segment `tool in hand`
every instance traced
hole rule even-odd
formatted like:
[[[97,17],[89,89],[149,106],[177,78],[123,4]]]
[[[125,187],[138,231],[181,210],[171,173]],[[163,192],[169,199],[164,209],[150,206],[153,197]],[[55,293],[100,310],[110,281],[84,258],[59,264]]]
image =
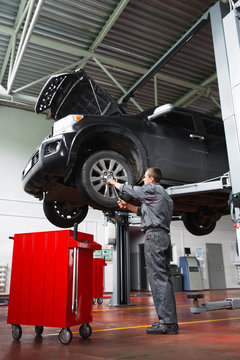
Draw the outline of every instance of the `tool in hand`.
[[[113,189],[113,191],[116,196],[118,200],[120,200],[119,195],[114,185],[111,185]],[[107,180],[110,179],[114,178],[110,175],[108,175],[107,178]]]
[[[115,187],[116,186],[111,185],[113,186],[113,190],[118,200],[120,200],[119,195]]]

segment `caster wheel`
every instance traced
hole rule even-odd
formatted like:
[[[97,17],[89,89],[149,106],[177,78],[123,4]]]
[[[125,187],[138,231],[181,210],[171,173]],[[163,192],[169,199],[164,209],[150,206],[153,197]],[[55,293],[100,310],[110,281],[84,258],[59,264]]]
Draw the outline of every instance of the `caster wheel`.
[[[59,336],[59,341],[63,344],[69,344],[72,340],[72,331],[68,328],[64,328],[60,331]]]
[[[12,325],[12,336],[14,339],[15,340],[19,340],[21,338],[22,334],[22,329],[20,325]]]
[[[83,338],[87,338],[90,337],[91,333],[92,335],[92,330],[91,326],[87,323],[82,325],[81,325],[79,329],[79,333]]]
[[[97,302],[100,306],[103,302],[103,298],[98,298],[97,301]]]
[[[36,335],[42,335],[44,327],[42,326],[35,326],[35,331]]]
[[[93,306],[96,302],[96,298],[93,298]]]

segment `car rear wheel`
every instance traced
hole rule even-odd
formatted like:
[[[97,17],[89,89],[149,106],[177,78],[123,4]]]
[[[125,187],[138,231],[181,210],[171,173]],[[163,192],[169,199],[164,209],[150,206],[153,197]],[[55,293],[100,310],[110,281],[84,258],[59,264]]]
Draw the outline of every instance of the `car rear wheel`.
[[[197,213],[185,213],[183,216],[183,222],[187,230],[191,233],[198,236],[205,235],[209,234],[210,233],[214,230],[216,226],[216,222],[214,220],[213,222],[211,218],[208,218],[201,216]]]
[[[81,206],[77,206],[69,203],[65,201],[61,202],[57,201],[52,202],[48,202],[44,200],[43,204],[43,208],[45,215],[50,222],[54,225],[58,227],[65,228],[73,227],[75,223],[81,223],[85,218],[88,212],[88,207],[87,205]]]
[[[116,207],[117,195],[115,188],[107,183],[107,178],[114,178],[118,182],[122,184],[126,183],[131,184],[133,183],[133,171],[123,156],[113,151],[99,151],[99,152],[92,154],[85,162],[78,175],[77,184],[77,188],[79,192],[84,191],[92,202],[103,208],[112,208]]]

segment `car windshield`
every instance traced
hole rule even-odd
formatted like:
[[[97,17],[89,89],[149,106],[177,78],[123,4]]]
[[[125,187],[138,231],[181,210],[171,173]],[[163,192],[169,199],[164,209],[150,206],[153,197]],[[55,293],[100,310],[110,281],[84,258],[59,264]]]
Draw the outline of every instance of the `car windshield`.
[[[122,111],[117,103],[104,89],[82,70],[71,73],[66,73],[51,77],[42,89],[35,107],[36,112],[39,113],[49,108],[51,113],[51,119],[58,120],[70,114],[84,114],[107,115],[111,116],[114,115],[121,115]]]

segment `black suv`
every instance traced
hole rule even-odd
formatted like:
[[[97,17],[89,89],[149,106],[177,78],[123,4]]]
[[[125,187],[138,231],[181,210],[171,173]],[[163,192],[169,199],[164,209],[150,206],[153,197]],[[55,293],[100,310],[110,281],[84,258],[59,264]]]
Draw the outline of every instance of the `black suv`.
[[[22,176],[25,191],[43,201],[44,212],[49,221],[59,227],[72,227],[74,223],[83,221],[87,214],[88,206],[113,214],[116,207],[117,194],[113,188],[107,184],[107,177],[112,176],[120,183],[140,184],[146,167],[158,167],[162,170],[163,178],[162,183],[164,187],[201,181],[220,176],[229,171],[223,126],[221,119],[180,108],[175,108],[170,104],[153,108],[135,115],[128,115],[123,106],[120,105],[90,77],[82,70],[51,77],[42,90],[36,105],[37,114],[49,108],[54,122],[52,132],[34,152],[24,170]],[[229,214],[227,202],[228,194],[222,193],[216,193],[206,196],[178,197],[174,198],[174,216],[181,216],[187,229],[194,234],[199,235],[207,234],[213,230],[218,219],[224,214]]]

